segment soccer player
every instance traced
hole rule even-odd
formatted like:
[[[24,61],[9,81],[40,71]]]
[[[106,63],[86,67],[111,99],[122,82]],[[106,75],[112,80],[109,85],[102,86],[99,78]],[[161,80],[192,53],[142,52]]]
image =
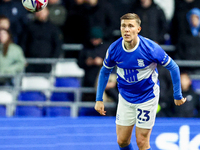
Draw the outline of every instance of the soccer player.
[[[139,150],[151,150],[149,141],[152,128],[154,125],[159,97],[159,84],[158,77],[157,64],[161,65],[169,70],[171,75],[174,93],[174,99],[175,105],[182,105],[186,100],[182,95],[180,80],[180,73],[178,65],[170,58],[160,46],[153,41],[147,38],[138,35],[141,30],[140,23],[141,25],[141,21],[138,15],[133,13],[127,13],[121,17],[121,26],[120,28],[122,37],[117,40],[111,44],[107,51],[99,76],[96,99],[95,109],[102,115],[106,115],[106,111],[104,109],[104,105],[102,97],[104,91],[109,77],[110,73],[115,66],[117,66],[117,78],[119,93],[119,100],[116,117],[116,125],[117,141],[121,150],[133,150],[131,142],[132,131],[135,124],[136,126],[136,140]]]

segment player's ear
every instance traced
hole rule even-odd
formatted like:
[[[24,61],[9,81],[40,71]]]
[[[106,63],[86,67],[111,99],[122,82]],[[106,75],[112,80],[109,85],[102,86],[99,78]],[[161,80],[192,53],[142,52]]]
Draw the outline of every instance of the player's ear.
[[[138,34],[141,30],[141,27],[138,27]]]

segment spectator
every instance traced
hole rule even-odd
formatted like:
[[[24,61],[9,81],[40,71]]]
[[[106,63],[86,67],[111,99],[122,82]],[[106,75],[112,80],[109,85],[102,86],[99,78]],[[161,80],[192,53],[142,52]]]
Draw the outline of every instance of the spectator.
[[[100,69],[103,63],[103,59],[105,55],[107,48],[114,38],[113,34],[112,33],[114,29],[114,26],[115,22],[112,16],[114,16],[113,13],[114,13],[112,5],[111,5],[105,1],[101,0],[85,0],[85,4],[86,4],[85,10],[88,14],[89,24],[89,39],[84,45],[84,49],[80,52],[79,59],[79,63],[78,61],[79,66],[85,70],[85,74],[83,82],[83,86],[86,87],[95,87],[96,79]],[[84,94],[83,97],[83,101],[90,101],[88,97],[91,97],[92,102],[95,97],[95,95],[92,96],[88,94]]]
[[[168,31],[168,26],[166,18],[163,10],[152,0],[137,0],[133,6],[132,11],[140,16],[142,23],[141,25],[142,29],[140,33],[141,35],[151,39],[156,42],[160,44],[164,44],[165,43],[165,39],[164,36]]]
[[[88,32],[89,34],[89,28],[88,13],[87,15],[85,0],[71,0],[64,2],[66,3],[66,7],[68,11],[68,13],[66,21],[64,25],[63,31],[64,33],[64,39],[65,43],[78,43],[85,44],[89,39]]]
[[[60,28],[61,31],[62,29],[67,17],[67,10],[61,2],[61,0],[50,0],[48,1],[49,15],[49,19],[52,23]]]
[[[115,38],[117,38],[117,39],[121,36],[120,33],[119,29],[120,23],[119,19],[117,18],[119,18],[124,14],[131,12],[132,12],[132,8],[131,10],[133,4],[134,4],[136,0],[107,0],[114,8],[114,12],[115,10],[113,18],[115,18],[116,22],[117,22],[115,26],[115,30],[117,31],[118,29],[118,32],[113,33],[115,34]]]
[[[15,45],[12,41],[10,32],[6,29],[0,28],[0,72],[2,75],[6,75],[11,74],[9,75],[14,75],[18,73],[23,71],[25,66],[25,59],[22,48],[16,44]],[[13,85],[13,78],[1,77],[0,80],[0,85]]]
[[[0,6],[0,15],[5,15],[8,19],[9,17],[10,23],[10,29],[13,37],[13,41],[18,44],[20,43],[21,36],[24,28],[27,24],[28,20],[27,15],[28,13],[26,9],[22,6],[21,1],[7,0],[3,0]]]
[[[188,73],[184,72],[182,72],[181,75],[181,84],[182,92],[183,96],[187,98],[185,105],[181,105],[180,107],[175,106],[175,117],[200,117],[200,102],[199,95],[195,93],[193,89],[192,88],[191,84],[191,80]]]
[[[103,63],[103,58],[105,54],[106,49],[105,45],[97,45],[93,47],[95,48],[85,48],[80,52],[78,61],[78,65],[85,70],[85,75],[83,79],[83,83],[82,86],[85,87],[95,87],[96,79],[100,69]],[[83,97],[82,100],[85,101],[94,101],[92,100],[96,97],[95,96],[94,94],[86,93],[82,95],[84,96]],[[101,39],[103,34],[102,31],[97,29],[93,35],[94,35],[98,43],[98,39]],[[95,41],[94,42],[95,44]]]
[[[187,12],[193,8],[200,8],[200,1],[198,0],[175,0],[175,10],[170,27],[171,43],[174,45],[176,45],[181,37],[187,33],[188,24],[186,16]]]
[[[112,41],[113,36],[112,36],[114,20],[112,18],[112,12],[113,14],[112,7],[108,4],[110,3],[106,4],[106,2],[99,0],[86,0],[87,4],[89,4],[88,13],[89,20],[90,26],[90,39],[80,54],[79,65],[81,67],[85,70],[85,76],[83,84],[83,86],[88,87],[94,87],[95,85],[96,78],[102,65],[103,61],[107,48]]]
[[[86,87],[94,87],[96,79],[96,78],[102,65],[103,61],[103,56],[105,51],[103,50],[102,52],[97,49],[83,49],[80,53],[79,62],[78,60],[78,65],[85,70],[85,76],[83,82],[83,86]],[[105,49],[106,51],[106,48]]]
[[[0,28],[3,28],[9,30],[10,28],[10,22],[9,18],[5,17],[7,16],[1,15],[0,16]]]
[[[67,20],[65,26],[66,31],[65,29],[66,42],[71,43],[84,43],[82,44],[88,43],[90,34],[92,28],[100,28],[102,29],[104,34],[103,38],[107,40],[113,40],[109,38],[112,38],[113,34],[112,34],[114,29],[115,23],[114,14],[114,10],[113,6],[109,3],[103,0],[74,0],[73,2],[72,0],[70,4],[68,1],[68,8],[67,6],[68,13]],[[71,30],[72,28],[77,29],[75,30]],[[80,26],[81,23],[81,28]],[[76,35],[78,34],[79,36]]]
[[[199,49],[200,45],[200,9],[196,8],[192,9],[187,13],[187,24],[188,22],[187,34],[183,35],[180,38],[177,44],[176,55],[177,59],[186,60],[200,60],[200,53]],[[189,71],[192,73],[196,73],[200,71],[200,67],[191,68],[184,67],[185,71]],[[186,19],[186,16],[185,17]]]
[[[200,9],[196,8],[194,8],[188,12],[186,18],[187,16],[187,20],[190,28],[190,33],[192,33],[192,35],[196,37],[197,36],[199,36],[200,32]]]
[[[85,0],[87,4],[89,4],[88,14],[90,26],[90,32],[94,33],[93,32],[94,29],[100,28],[103,32],[102,38],[102,42],[109,42],[109,44],[114,41],[113,36],[113,32],[115,28],[115,22],[116,24],[114,17],[114,10],[113,6],[109,3],[103,0]],[[90,36],[90,41],[93,40],[94,36],[92,36],[92,39]],[[92,43],[91,41],[92,45],[94,45],[93,42]]]
[[[164,12],[168,23],[170,23],[174,13],[175,6],[174,1],[176,0],[155,0],[153,1],[157,4],[162,8]]]
[[[25,30],[21,44],[24,50],[25,56],[28,58],[57,58],[59,57],[61,53],[62,37],[60,30],[48,20],[49,12],[48,8],[47,7],[42,10],[38,12],[35,13],[36,20],[28,25],[26,30]],[[29,64],[26,69],[26,72],[45,73],[49,73],[51,70],[51,65],[47,64],[48,65],[43,65]]]

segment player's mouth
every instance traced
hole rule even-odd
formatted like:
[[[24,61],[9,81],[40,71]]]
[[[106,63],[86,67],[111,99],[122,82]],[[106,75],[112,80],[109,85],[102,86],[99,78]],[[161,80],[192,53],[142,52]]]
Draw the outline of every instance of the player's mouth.
[[[125,37],[127,38],[131,36],[128,34],[124,34],[124,38]]]

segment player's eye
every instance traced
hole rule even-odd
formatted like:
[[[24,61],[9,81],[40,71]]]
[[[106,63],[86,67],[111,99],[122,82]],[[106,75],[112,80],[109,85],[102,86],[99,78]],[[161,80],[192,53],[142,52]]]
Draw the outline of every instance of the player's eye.
[[[131,23],[129,26],[130,27],[134,27]]]
[[[121,27],[126,27],[126,25],[124,24],[122,24]]]

